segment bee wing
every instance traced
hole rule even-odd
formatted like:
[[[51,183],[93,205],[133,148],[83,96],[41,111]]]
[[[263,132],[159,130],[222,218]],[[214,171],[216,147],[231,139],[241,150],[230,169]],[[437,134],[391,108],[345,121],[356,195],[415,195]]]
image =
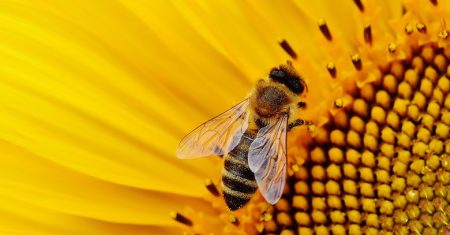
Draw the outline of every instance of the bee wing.
[[[177,153],[176,154],[178,158],[192,158],[208,156],[213,154],[220,155],[224,155],[236,147],[248,126],[249,112],[248,113],[249,99],[246,99],[237,105],[199,126],[181,140],[177,149]]]
[[[255,139],[249,147],[248,161],[250,169],[254,172],[258,187],[267,202],[274,204],[279,200],[283,192],[286,180],[286,164],[287,158],[286,139],[288,115],[286,114],[281,117],[276,123],[267,125],[259,130]]]

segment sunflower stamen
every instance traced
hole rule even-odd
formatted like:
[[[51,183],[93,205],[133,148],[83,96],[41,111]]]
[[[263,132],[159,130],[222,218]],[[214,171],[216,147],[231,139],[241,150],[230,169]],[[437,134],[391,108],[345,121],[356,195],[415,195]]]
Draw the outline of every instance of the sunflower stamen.
[[[170,213],[170,217],[176,221],[180,223],[188,226],[192,226],[193,224],[191,220],[179,213],[174,211],[173,211],[171,212]]]
[[[402,15],[404,15],[408,12],[407,11],[406,7],[402,4],[401,11]]]
[[[273,217],[272,214],[271,214],[267,212],[263,212],[265,213],[261,214],[260,219],[260,221],[265,222],[272,220]]]
[[[412,23],[408,23],[407,25],[406,23],[405,29],[405,33],[409,35],[410,34],[414,31],[414,27]]]
[[[279,43],[282,48],[288,55],[294,59],[298,58],[296,53],[290,45],[284,38],[280,43]]]
[[[425,25],[421,23],[417,23],[416,25],[416,29],[420,32],[422,33],[426,33],[426,27]]]
[[[442,30],[444,31],[440,31],[438,34],[439,38],[444,39],[446,39],[448,36],[448,31],[446,30]]]
[[[318,25],[320,30],[324,36],[328,41],[331,41],[332,40],[332,36],[327,25],[325,20],[322,17],[320,20],[319,18]]]
[[[397,49],[397,45],[394,43],[389,43],[388,46],[388,50],[390,53],[394,53]]]
[[[446,27],[446,22],[444,18],[442,18],[441,21],[441,26],[442,30],[438,33],[438,37],[440,37],[442,39],[446,39],[448,36],[448,31]]]
[[[330,74],[333,78],[336,78],[337,73],[335,64],[333,62],[329,62],[328,64],[327,62],[327,69]]]
[[[291,169],[294,173],[299,171],[300,170],[300,166],[296,163],[291,165]]]
[[[214,196],[219,197],[220,195],[220,194],[217,188],[214,183],[213,183],[211,179],[206,179],[205,181],[205,185],[209,192]]]
[[[339,98],[340,99],[336,99],[334,103],[335,107],[337,108],[341,108],[344,106],[344,102],[343,99]]]
[[[367,43],[372,44],[372,34],[371,27],[372,26],[368,25],[364,27],[364,38],[366,42]]]
[[[315,125],[313,123],[312,125],[308,125],[307,128],[308,132],[313,133],[315,133],[316,129],[317,129]]]
[[[230,215],[228,218],[229,222],[237,226],[238,224],[239,226],[239,221],[237,217],[233,215]]]
[[[354,54],[351,58],[352,62],[354,66],[358,71],[362,69],[362,65],[361,58],[359,54]]]
[[[354,0],[354,2],[360,11],[363,12],[364,10],[364,5],[363,5],[361,0]]]

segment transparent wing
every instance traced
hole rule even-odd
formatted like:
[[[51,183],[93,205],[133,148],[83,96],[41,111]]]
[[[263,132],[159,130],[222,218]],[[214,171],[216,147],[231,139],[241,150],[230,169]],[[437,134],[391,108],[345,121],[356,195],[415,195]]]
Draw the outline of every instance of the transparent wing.
[[[267,202],[274,204],[279,200],[283,192],[286,180],[286,164],[287,158],[286,139],[288,115],[286,114],[281,117],[276,123],[267,125],[259,130],[255,139],[249,148],[248,161],[250,169],[254,172],[258,187]]]
[[[249,100],[247,99],[237,105],[212,119],[204,123],[195,129],[181,140],[177,149],[177,153],[176,154],[178,158],[194,158],[208,156],[215,154],[218,155],[224,155],[236,147],[248,126],[249,112],[248,113]]]

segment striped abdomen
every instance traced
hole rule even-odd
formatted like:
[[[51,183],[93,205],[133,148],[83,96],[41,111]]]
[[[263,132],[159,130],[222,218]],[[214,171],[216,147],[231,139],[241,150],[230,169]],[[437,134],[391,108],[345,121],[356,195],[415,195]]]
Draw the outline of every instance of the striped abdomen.
[[[225,201],[230,210],[234,210],[238,209],[247,203],[255,192],[257,188],[257,184],[253,174],[248,165],[248,154],[249,148],[254,139],[255,134],[251,131],[247,130],[242,137],[239,143],[234,149],[224,156],[224,168],[222,174],[222,190]]]

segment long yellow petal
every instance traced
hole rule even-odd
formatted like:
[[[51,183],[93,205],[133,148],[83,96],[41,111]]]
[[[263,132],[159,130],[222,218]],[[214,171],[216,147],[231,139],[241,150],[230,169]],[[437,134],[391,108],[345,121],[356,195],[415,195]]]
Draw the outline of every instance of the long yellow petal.
[[[4,158],[0,158],[0,163],[3,169],[0,173],[0,195],[22,201],[40,207],[72,215],[76,215],[99,220],[121,223],[149,225],[166,225],[173,224],[168,215],[170,211],[179,209],[188,204],[195,205],[207,211],[211,211],[202,200],[171,194],[132,188],[106,182],[59,166],[29,151],[2,140],[0,144]]]
[[[127,234],[169,234],[179,234],[179,230],[175,227],[169,226],[136,225],[119,223],[113,223],[71,215],[59,213],[52,210],[48,210],[38,207],[1,195],[0,198],[2,202],[0,206],[0,234],[13,235],[56,235],[67,234],[71,235],[82,234],[90,235]]]

